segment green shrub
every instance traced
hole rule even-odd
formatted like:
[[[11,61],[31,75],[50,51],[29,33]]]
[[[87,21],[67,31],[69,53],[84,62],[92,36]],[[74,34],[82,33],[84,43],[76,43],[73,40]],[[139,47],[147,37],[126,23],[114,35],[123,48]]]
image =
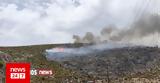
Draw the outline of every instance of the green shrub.
[[[3,68],[4,64],[4,61],[2,60],[0,60],[0,68]]]

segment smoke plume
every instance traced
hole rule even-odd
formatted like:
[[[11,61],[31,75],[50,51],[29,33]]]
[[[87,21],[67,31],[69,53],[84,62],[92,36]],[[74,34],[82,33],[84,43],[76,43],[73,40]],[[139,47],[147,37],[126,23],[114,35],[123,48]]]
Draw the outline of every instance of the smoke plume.
[[[125,40],[125,41],[129,42],[135,40],[133,41],[137,41],[137,39],[142,40],[144,38],[148,37],[152,35],[152,37],[155,37],[155,40],[153,41],[158,41],[159,35],[155,35],[160,33],[160,16],[158,15],[150,15],[148,14],[143,16],[132,24],[127,28],[120,28],[114,25],[110,25],[102,29],[100,32],[101,35],[100,35],[98,40],[100,40],[100,42],[108,41],[117,42],[121,42]],[[80,40],[82,40],[79,42],[83,43],[87,40],[88,41],[96,42],[96,38],[93,34],[89,33],[85,33],[87,34],[85,36],[81,38],[81,37],[77,35],[77,38],[74,38],[76,42]],[[152,38],[147,38],[150,39],[154,39]]]
[[[77,35],[73,35],[73,39],[75,39],[75,41],[73,42],[78,43],[96,43],[100,41],[100,39],[97,35],[97,37],[91,32],[87,32],[84,37],[81,38],[81,37]]]
[[[147,36],[152,35],[156,33],[159,33],[160,31],[160,16],[158,15],[148,15],[150,16],[146,15],[148,16],[144,16],[137,21],[132,25],[131,26],[129,29],[125,30],[121,30],[119,31],[117,36],[112,36],[111,39],[112,39],[116,38],[121,40],[125,38],[130,39],[128,40],[136,38],[142,38]]]

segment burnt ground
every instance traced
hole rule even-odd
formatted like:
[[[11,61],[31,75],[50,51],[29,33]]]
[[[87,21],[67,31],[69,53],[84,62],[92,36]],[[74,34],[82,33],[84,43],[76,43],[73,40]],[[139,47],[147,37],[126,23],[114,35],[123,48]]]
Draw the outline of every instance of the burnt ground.
[[[83,74],[88,75],[95,78],[103,79],[107,79],[108,77],[112,79],[116,79],[120,77],[130,76],[131,75],[135,74],[148,72],[152,70],[156,69],[160,67],[160,49],[156,47],[125,47],[123,48],[119,48],[115,49],[105,50],[101,52],[90,54],[91,55],[79,56],[71,57],[66,60],[61,61],[61,63],[64,67],[72,69],[78,71]]]

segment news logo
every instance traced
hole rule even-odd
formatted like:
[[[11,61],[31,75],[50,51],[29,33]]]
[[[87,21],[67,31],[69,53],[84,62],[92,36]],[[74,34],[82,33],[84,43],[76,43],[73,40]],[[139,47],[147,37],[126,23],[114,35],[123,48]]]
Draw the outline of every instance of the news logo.
[[[30,63],[7,63],[6,66],[6,83],[30,83]]]
[[[36,76],[50,76],[54,75],[54,71],[50,69],[33,69],[30,71],[31,75]]]

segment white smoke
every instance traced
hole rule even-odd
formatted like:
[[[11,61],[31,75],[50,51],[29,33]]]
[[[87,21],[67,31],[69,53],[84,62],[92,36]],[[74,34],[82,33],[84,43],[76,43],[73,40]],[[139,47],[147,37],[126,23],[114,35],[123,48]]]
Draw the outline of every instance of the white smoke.
[[[56,61],[66,60],[71,57],[82,56],[91,55],[95,54],[94,55],[103,51],[117,48],[130,47],[136,46],[135,45],[120,43],[113,43],[109,42],[111,43],[104,43],[91,45],[87,46],[88,45],[76,48],[64,47],[58,47],[50,49],[46,49],[45,53],[45,57],[49,60],[58,60]]]

